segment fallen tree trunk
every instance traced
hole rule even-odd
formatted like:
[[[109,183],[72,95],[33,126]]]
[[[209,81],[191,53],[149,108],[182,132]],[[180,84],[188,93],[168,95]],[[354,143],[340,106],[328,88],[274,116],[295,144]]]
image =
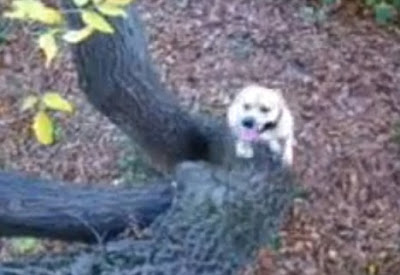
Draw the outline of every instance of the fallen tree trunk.
[[[149,229],[152,238],[139,241],[128,239],[117,242],[111,242],[102,247],[94,246],[84,251],[78,251],[67,254],[45,256],[0,264],[0,274],[26,274],[45,275],[49,274],[68,275],[72,274],[87,275],[124,274],[159,275],[200,275],[204,274],[229,275],[236,274],[254,260],[258,249],[274,242],[278,236],[278,230],[291,203],[294,193],[290,174],[267,162],[268,171],[260,173],[249,167],[228,172],[224,169],[213,167],[205,163],[183,163],[178,169],[175,177],[177,184],[177,197],[165,215],[159,216]]]
[[[173,189],[167,180],[152,184],[145,188],[103,188],[91,186],[79,186],[31,179],[6,173],[0,173],[0,236],[22,236],[26,235],[73,241],[93,242],[106,241],[113,238],[128,227],[135,226],[142,228],[146,227],[161,213],[165,212],[170,206],[173,196]]]

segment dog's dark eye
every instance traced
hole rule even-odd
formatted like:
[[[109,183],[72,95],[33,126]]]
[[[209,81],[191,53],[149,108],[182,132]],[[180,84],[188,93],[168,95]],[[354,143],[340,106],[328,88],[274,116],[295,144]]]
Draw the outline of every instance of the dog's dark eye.
[[[261,106],[260,109],[261,112],[263,113],[267,113],[271,110],[270,109],[264,106]]]
[[[251,108],[250,104],[244,104],[243,107],[245,110],[249,110]]]

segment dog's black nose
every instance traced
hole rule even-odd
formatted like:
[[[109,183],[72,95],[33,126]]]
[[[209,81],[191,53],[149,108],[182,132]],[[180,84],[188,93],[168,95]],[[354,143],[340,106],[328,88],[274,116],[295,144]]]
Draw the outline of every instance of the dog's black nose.
[[[255,123],[254,119],[250,117],[246,117],[248,118],[244,118],[242,121],[242,126],[246,128],[250,129],[254,127]]]

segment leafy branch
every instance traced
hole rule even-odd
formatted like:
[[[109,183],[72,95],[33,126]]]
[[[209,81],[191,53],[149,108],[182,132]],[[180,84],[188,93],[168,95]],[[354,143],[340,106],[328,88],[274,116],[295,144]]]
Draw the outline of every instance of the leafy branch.
[[[39,47],[44,53],[46,60],[45,67],[49,67],[51,63],[57,55],[60,41],[65,41],[69,43],[78,43],[86,39],[96,32],[100,32],[110,34],[114,33],[114,29],[111,24],[107,21],[106,17],[119,17],[126,18],[127,14],[125,10],[126,6],[135,0],[72,0],[76,6],[76,9],[64,10],[46,5],[40,0],[12,0],[11,8],[3,13],[4,18],[14,19],[26,22],[40,23],[45,25],[45,31],[38,35],[37,40]],[[77,13],[81,15],[82,22],[86,25],[80,29],[69,29],[65,20],[65,13]]]
[[[107,21],[106,17],[118,17],[127,18],[127,14],[125,8],[135,0],[70,0],[75,4],[76,8],[68,10],[47,5],[40,0],[12,0],[10,8],[3,13],[4,18],[30,23],[34,23],[44,25],[44,30],[34,35],[38,45],[44,54],[45,58],[45,66],[48,68],[59,52],[60,43],[64,42],[74,44],[89,38],[93,33],[98,32],[109,34],[114,33],[114,27]],[[71,113],[73,112],[73,106],[56,92],[47,92],[41,97],[31,95],[24,99],[22,105],[22,110],[25,111],[32,109],[36,111],[31,125],[37,140],[44,145],[49,145],[54,143],[54,123],[47,111],[49,109]],[[66,23],[66,15],[72,13],[80,14],[84,26],[80,29],[69,29]]]
[[[33,109],[37,112],[36,113],[33,118],[32,124],[32,128],[37,139],[41,144],[46,145],[50,145],[54,143],[54,124],[52,119],[48,114],[47,110],[51,110],[60,111],[68,113],[72,113],[74,109],[71,103],[55,92],[48,92],[40,97],[32,95],[25,98],[22,103],[21,110],[25,111]]]

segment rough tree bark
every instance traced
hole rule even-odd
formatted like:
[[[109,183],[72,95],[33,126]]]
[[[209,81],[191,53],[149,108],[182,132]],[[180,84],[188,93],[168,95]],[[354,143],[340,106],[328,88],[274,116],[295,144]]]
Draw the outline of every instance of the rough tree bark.
[[[135,189],[86,186],[81,186],[29,179],[25,177],[13,175],[9,173],[0,173],[0,236],[22,236],[26,235],[58,239],[62,240],[91,242],[106,241],[114,237],[130,226],[146,227],[153,221],[155,217],[166,210],[170,206],[173,195],[173,189],[167,180],[152,184],[145,188]]]
[[[158,217],[149,229],[150,238],[139,241],[128,239],[117,242],[111,242],[99,247],[94,246],[84,251],[78,251],[58,256],[52,255],[0,264],[0,274],[26,274],[45,275],[49,274],[68,275],[72,274],[87,275],[123,274],[148,275],[227,275],[236,274],[254,260],[258,249],[276,241],[278,230],[294,196],[291,176],[272,161],[263,164],[270,168],[261,174],[255,166],[247,164],[230,172],[225,169],[211,166],[206,163],[184,163],[178,166],[175,176],[177,187],[177,196],[167,213]]]
[[[143,151],[151,160],[151,164],[163,172],[170,172],[177,163],[186,160],[204,160],[219,163],[225,160],[224,156],[230,150],[225,150],[226,141],[224,137],[229,137],[230,131],[225,128],[223,124],[213,119],[201,117],[195,118],[180,107],[175,97],[161,83],[148,52],[146,40],[140,20],[136,11],[133,7],[130,11],[130,16],[128,20],[119,19],[111,20],[117,32],[111,35],[96,34],[88,40],[73,47],[74,58],[81,86],[88,99],[100,112],[106,116],[136,142]],[[79,16],[70,13],[68,18],[71,28],[82,28]],[[69,9],[72,1],[62,1]]]
[[[153,237],[139,242],[128,239],[119,243],[111,242],[101,249],[95,246],[84,251],[1,264],[0,274],[180,274],[232,274],[252,260],[256,251],[274,238],[293,197],[293,180],[288,172],[276,161],[267,148],[256,148],[256,157],[250,161],[237,160],[233,154],[231,133],[224,124],[209,118],[191,116],[181,108],[175,99],[160,82],[147,51],[147,46],[138,15],[132,6],[128,20],[116,19],[112,21],[117,33],[110,35],[97,34],[88,40],[73,47],[74,58],[82,89],[91,103],[136,142],[150,159],[152,164],[162,172],[169,173],[177,184],[177,188],[149,186],[147,190],[131,190],[121,195],[121,212],[96,210],[100,207],[107,208],[113,195],[100,191],[84,191],[80,189],[50,188],[48,184],[41,184],[35,192],[43,192],[45,196],[35,196],[34,205],[42,205],[45,216],[23,216],[20,205],[30,206],[32,194],[24,191],[23,183],[14,194],[8,188],[8,197],[0,197],[0,227],[9,235],[24,233],[31,235],[61,237],[78,240],[90,237],[87,224],[78,222],[90,220],[98,232],[118,232],[128,219],[120,218],[121,214],[134,215],[146,225],[156,218],[149,229]],[[76,217],[61,222],[58,215],[51,216],[47,210],[59,209],[60,203],[49,197],[53,195],[71,200],[71,212],[61,208]],[[80,27],[79,19],[72,13],[67,16],[72,27]],[[46,231],[46,224],[55,224],[56,230]],[[4,180],[0,182],[0,195],[6,184]],[[66,6],[73,1],[61,1]],[[168,213],[157,216],[162,210]],[[110,215],[103,220],[103,213]],[[92,208],[95,199],[98,205]],[[129,203],[129,192],[133,199]]]

